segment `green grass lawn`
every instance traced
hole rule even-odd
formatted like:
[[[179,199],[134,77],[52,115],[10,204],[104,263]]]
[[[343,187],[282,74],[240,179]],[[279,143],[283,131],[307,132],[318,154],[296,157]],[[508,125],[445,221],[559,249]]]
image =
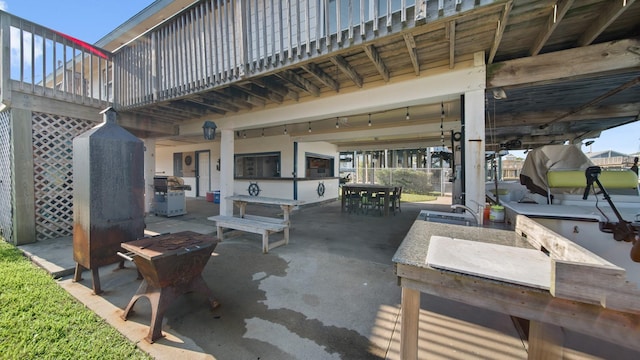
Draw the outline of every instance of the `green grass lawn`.
[[[148,355],[140,350],[131,342],[60,287],[48,273],[32,264],[18,249],[0,238],[0,359],[151,359]]]

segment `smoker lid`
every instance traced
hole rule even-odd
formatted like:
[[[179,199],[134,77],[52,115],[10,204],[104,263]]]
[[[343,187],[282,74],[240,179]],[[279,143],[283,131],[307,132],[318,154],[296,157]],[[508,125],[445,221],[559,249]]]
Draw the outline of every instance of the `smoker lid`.
[[[120,244],[123,248],[129,251],[134,252],[136,256],[140,256],[146,259],[151,260],[168,256],[181,255],[189,252],[209,248],[211,252],[220,240],[212,235],[204,235],[190,231],[185,231],[176,233],[163,235],[141,239]]]
[[[156,188],[161,187],[166,189],[177,190],[191,190],[191,185],[185,185],[183,179],[179,177],[175,176],[154,176],[154,184]]]

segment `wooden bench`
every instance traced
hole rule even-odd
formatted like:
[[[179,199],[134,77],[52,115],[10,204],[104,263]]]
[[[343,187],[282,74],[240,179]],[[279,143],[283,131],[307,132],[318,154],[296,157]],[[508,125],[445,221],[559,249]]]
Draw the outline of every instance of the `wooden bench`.
[[[245,215],[244,219],[241,217],[225,216],[220,215],[216,216],[208,217],[208,220],[215,221],[217,229],[217,235],[221,242],[223,239],[223,228],[233,229],[262,235],[262,243],[263,253],[268,253],[269,249],[288,244],[289,236],[289,225],[278,219],[253,216]],[[269,243],[269,235],[278,232],[284,232],[284,239]]]

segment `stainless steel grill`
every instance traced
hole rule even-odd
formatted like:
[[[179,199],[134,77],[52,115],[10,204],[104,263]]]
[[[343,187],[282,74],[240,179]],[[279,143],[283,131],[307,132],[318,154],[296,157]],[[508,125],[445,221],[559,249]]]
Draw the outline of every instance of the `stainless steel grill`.
[[[186,205],[185,190],[191,190],[191,185],[185,185],[182,178],[174,176],[154,176],[154,192],[153,212],[157,215],[161,215],[169,217],[186,214]]]

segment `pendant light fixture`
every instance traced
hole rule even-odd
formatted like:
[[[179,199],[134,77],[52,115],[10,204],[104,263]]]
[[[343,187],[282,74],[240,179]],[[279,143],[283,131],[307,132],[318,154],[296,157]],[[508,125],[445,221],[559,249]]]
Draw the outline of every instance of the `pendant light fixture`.
[[[409,109],[409,107],[407,107],[406,110],[406,120],[410,120]]]
[[[371,117],[371,113],[369,113],[368,116],[368,126],[370,127],[372,126]]]

